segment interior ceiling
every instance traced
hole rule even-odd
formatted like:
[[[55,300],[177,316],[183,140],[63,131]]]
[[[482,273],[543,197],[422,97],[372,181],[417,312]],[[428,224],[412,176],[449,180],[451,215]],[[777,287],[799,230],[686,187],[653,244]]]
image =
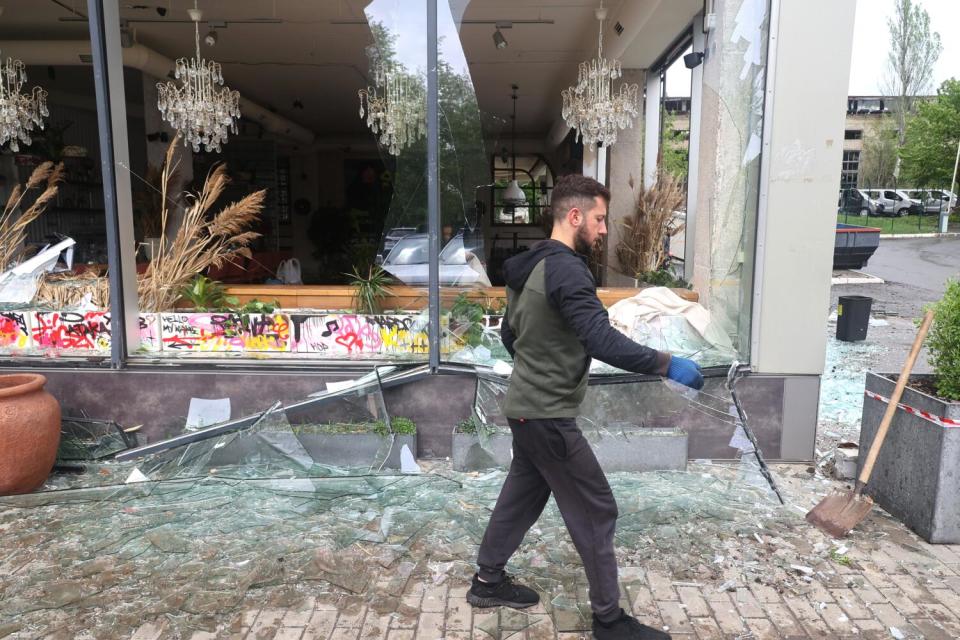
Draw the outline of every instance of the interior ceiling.
[[[199,6],[204,12],[200,38],[208,31],[207,22],[228,21],[226,28],[218,28],[218,43],[212,48],[201,43],[202,54],[222,64],[226,83],[250,99],[322,135],[360,134],[366,129],[358,116],[357,90],[368,85],[368,64],[364,48],[373,42],[362,11],[370,0],[200,0]],[[598,23],[593,14],[598,0],[450,0],[453,6],[466,4],[464,21],[552,20],[553,24],[517,24],[501,31],[510,45],[498,50],[493,43],[494,24],[462,24],[459,34],[475,85],[481,110],[509,121],[511,84],[519,85],[517,136],[543,136],[560,116],[560,91],[575,80],[579,61],[595,57]],[[696,12],[702,8],[702,0],[606,0],[609,14],[605,30],[605,51],[618,52],[626,67],[643,68],[651,63],[685,29]],[[3,0],[0,18],[0,53],[3,39],[88,39],[87,23],[66,21],[86,14],[86,0]],[[122,18],[127,20],[136,41],[172,59],[193,54],[193,26],[186,22],[193,0],[120,0]],[[612,25],[620,18],[642,24],[625,24],[624,36],[637,35],[620,43]],[[231,20],[280,19],[278,24],[243,24]],[[409,0],[393,0],[407,10],[415,4]],[[156,8],[166,11],[162,18]]]

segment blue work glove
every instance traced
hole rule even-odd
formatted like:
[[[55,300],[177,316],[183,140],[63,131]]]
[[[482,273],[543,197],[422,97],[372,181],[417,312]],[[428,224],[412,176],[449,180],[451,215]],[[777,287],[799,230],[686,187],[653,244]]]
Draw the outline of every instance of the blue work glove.
[[[667,374],[668,378],[693,389],[698,390],[703,387],[704,381],[699,365],[693,361],[689,359],[676,356],[672,356],[670,362]]]

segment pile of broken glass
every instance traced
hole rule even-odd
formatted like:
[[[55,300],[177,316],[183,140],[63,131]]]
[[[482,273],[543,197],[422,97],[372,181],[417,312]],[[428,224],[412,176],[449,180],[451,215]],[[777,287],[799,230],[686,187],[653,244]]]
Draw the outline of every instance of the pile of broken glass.
[[[114,423],[86,418],[65,418],[63,444],[56,472],[38,493],[0,498],[0,636],[35,637],[53,634],[127,637],[148,620],[163,624],[172,637],[189,637],[193,631],[238,632],[245,623],[245,612],[265,607],[296,608],[319,599],[401,620],[417,614],[404,596],[421,587],[448,583],[460,589],[473,573],[476,550],[505,474],[503,467],[456,473],[443,461],[414,461],[415,450],[387,412],[382,390],[428,376],[426,367],[389,367],[286,406],[276,404],[263,412],[186,431],[168,440],[134,446],[130,433]],[[771,576],[750,548],[758,534],[768,538],[795,527],[802,515],[799,509],[779,506],[746,465],[715,464],[695,461],[686,470],[609,474],[620,509],[617,540],[623,582],[628,591],[643,580],[643,569],[658,567],[683,579],[715,582],[720,589]],[[552,500],[510,564],[509,570],[538,589],[558,631],[587,629],[590,621],[584,572]],[[620,439],[629,446],[631,436],[650,416],[625,422],[623,414],[637,414],[638,380],[611,378],[591,387],[581,425],[589,440]],[[481,444],[505,428],[499,405],[508,380],[491,371],[469,369],[479,377],[471,425]],[[668,417],[700,403],[701,411],[727,415],[728,400],[708,394],[686,397],[654,380],[665,402],[653,412]],[[497,640],[537,621],[536,616],[512,613],[489,620],[480,628]],[[720,426],[732,437],[738,425],[731,419]]]

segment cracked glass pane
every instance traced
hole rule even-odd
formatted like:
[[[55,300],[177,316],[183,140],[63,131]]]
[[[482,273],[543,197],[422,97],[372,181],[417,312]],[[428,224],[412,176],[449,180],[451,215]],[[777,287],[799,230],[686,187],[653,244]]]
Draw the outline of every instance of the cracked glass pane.
[[[58,462],[62,464],[77,461],[102,459],[113,455],[136,444],[136,436],[113,421],[92,419],[83,417],[72,417],[65,415],[61,421],[61,433],[57,456]]]
[[[729,448],[729,457],[740,461],[739,470],[741,482],[753,485],[770,499],[777,499],[768,481],[761,472],[755,448],[743,426],[730,391],[714,378],[699,392],[664,378],[659,382],[642,376],[594,375],[590,379],[587,392],[576,422],[606,470],[646,470],[662,468],[663,459],[652,460],[649,467],[641,467],[633,458],[642,458],[643,450],[659,447],[676,448],[676,464],[680,469],[687,459],[686,436],[695,429],[700,436]],[[486,373],[479,373],[472,420],[458,427],[458,432],[475,436],[480,451],[470,450],[461,463],[466,470],[509,466],[511,458],[510,431],[501,409],[510,379]],[[753,433],[748,415],[747,428]]]

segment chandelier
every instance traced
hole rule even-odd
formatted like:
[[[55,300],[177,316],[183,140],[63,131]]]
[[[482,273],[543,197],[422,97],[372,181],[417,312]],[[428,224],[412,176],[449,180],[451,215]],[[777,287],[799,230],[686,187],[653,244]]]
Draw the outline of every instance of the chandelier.
[[[192,59],[181,58],[176,61],[175,78],[181,82],[158,83],[158,107],[164,120],[183,135],[185,144],[192,146],[193,152],[199,152],[202,145],[207,151],[221,152],[221,144],[227,142],[229,132],[237,134],[236,121],[240,116],[239,92],[225,86],[220,65],[213,60],[207,61],[200,57],[199,23],[202,18],[202,12],[196,8],[196,0],[193,9],[188,11],[195,28],[196,57]]]
[[[33,142],[30,133],[36,125],[42,130],[44,126],[43,118],[49,115],[46,100],[48,92],[39,87],[34,87],[29,95],[21,93],[21,88],[27,79],[24,62],[8,58],[0,66],[0,146],[10,141],[10,150],[18,153],[20,141],[28,146]]]
[[[359,90],[358,94],[360,102],[359,115],[362,120],[366,115],[366,123],[381,145],[386,148],[391,155],[397,156],[403,148],[414,142],[425,134],[425,95],[422,82],[418,76],[405,72],[402,65],[385,64],[372,50],[368,52],[372,59],[372,68],[375,86]]]
[[[621,84],[617,93],[612,91],[612,81],[622,77],[621,63],[617,60],[608,60],[603,57],[602,47],[603,39],[603,23],[607,13],[602,4],[594,12],[600,24],[597,59],[580,63],[577,83],[562,92],[562,116],[569,126],[577,131],[585,144],[601,143],[608,147],[616,142],[619,130],[632,126],[633,120],[639,113],[638,99],[639,89],[638,84]]]

